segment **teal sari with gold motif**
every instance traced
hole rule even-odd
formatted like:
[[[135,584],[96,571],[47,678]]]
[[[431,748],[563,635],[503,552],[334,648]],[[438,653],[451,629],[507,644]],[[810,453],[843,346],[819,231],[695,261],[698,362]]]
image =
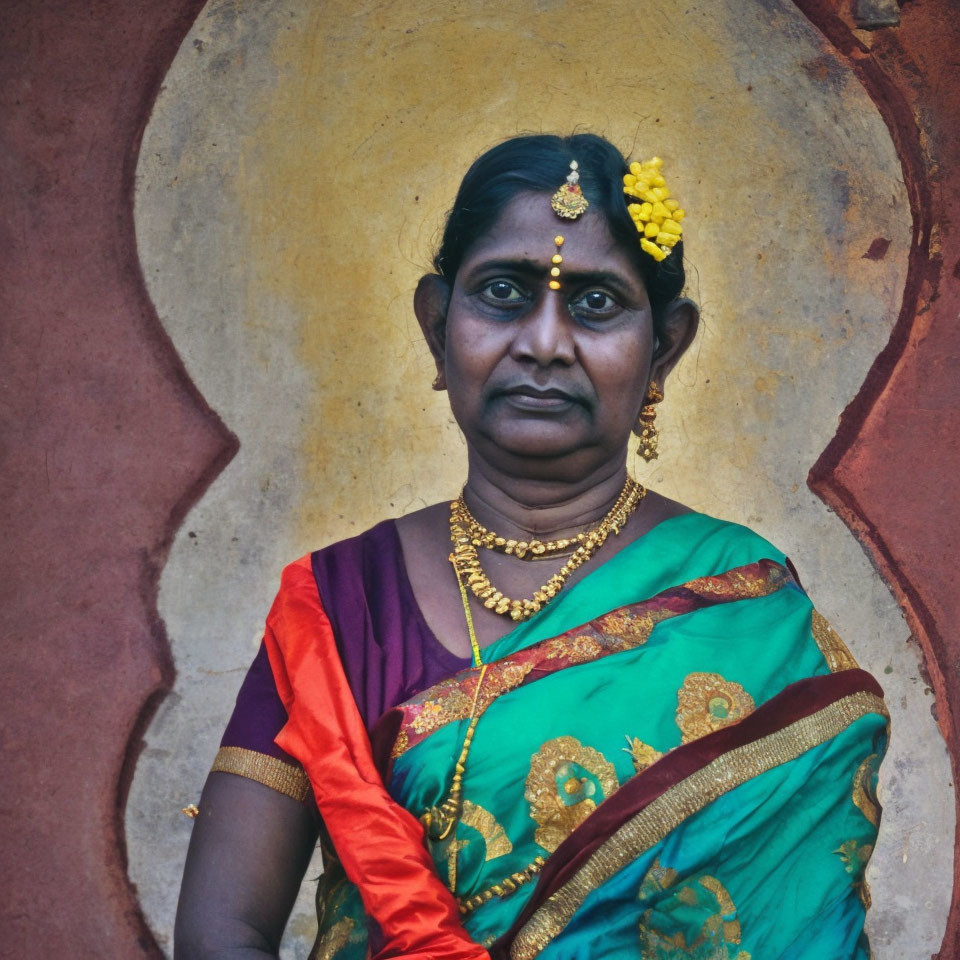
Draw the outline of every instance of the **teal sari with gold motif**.
[[[381,772],[391,797],[425,823],[448,796],[471,716],[479,716],[465,763],[456,820],[448,831],[424,831],[437,874],[455,895],[465,931],[495,958],[562,960],[701,958],[740,960],[866,960],[870,951],[862,928],[869,895],[863,872],[878,834],[877,772],[888,734],[888,718],[877,682],[861,670],[801,588],[783,554],[748,529],[695,513],[665,520],[485,650],[483,666],[462,670],[384,715],[372,739],[387,746]],[[332,863],[320,885],[321,934],[314,957],[357,960],[377,951],[357,890]]]

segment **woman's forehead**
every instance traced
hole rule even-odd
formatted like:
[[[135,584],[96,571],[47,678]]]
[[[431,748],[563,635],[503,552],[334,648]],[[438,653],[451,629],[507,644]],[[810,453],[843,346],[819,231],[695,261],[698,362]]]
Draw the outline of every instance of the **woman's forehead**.
[[[635,273],[635,267],[630,257],[614,239],[602,214],[589,209],[576,220],[564,220],[556,215],[550,205],[550,195],[546,193],[524,192],[511,200],[491,228],[471,246],[461,268],[469,269],[486,260],[513,259],[548,263],[557,250],[554,239],[559,235],[563,237],[562,256],[569,267],[586,270],[620,270]]]

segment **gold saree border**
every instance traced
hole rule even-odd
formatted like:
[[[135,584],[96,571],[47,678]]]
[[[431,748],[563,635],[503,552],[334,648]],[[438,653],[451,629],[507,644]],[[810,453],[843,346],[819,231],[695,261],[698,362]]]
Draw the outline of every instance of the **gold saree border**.
[[[560,934],[589,894],[643,853],[659,842],[684,821],[730,790],[775,767],[789,762],[840,733],[856,721],[871,713],[890,718],[882,699],[874,694],[862,691],[844,697],[832,704],[773,733],[725,753],[661,794],[614,832],[565,883],[541,905],[519,931],[510,946],[510,960],[532,960]]]
[[[223,772],[242,776],[260,783],[301,803],[305,803],[310,795],[310,783],[305,771],[301,768],[272,756],[246,748],[228,746],[219,748],[210,772]]]
[[[658,623],[721,603],[766,597],[796,583],[787,567],[768,557],[717,574],[698,578],[668,587],[651,597],[635,603],[623,605],[554,637],[541,640],[487,664],[483,688],[476,702],[476,711],[481,714],[500,696],[565,669],[638,649],[646,643]],[[478,682],[478,667],[469,667],[429,687],[385,715],[398,711],[403,719],[393,740],[390,755],[394,760],[448,724],[466,719],[473,712]]]
[[[811,631],[824,659],[833,673],[851,669],[857,669],[859,665],[842,640],[824,616],[814,609],[811,616]]]

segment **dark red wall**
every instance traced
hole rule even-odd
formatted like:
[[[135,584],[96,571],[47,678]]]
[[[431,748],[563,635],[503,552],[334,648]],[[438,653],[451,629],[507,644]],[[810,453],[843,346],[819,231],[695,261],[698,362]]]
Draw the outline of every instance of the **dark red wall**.
[[[847,59],[884,117],[901,160],[913,218],[913,241],[901,312],[889,343],[874,364],[857,398],[843,415],[837,435],[811,471],[810,485],[844,520],[863,543],[902,606],[913,633],[920,644],[936,703],[937,718],[952,757],[955,786],[960,758],[960,430],[960,9],[954,0],[913,0],[902,5],[900,26],[871,32],[853,30],[846,5],[835,0],[794,0]],[[960,849],[955,836],[955,874],[950,917],[940,960],[960,959]]]
[[[0,355],[3,550],[0,554],[3,660],[0,681],[2,772],[0,954],[20,958],[140,958],[157,953],[124,872],[122,810],[143,727],[173,679],[168,646],[155,606],[157,581],[174,529],[236,450],[236,441],[192,386],[155,315],[140,276],[132,219],[132,188],[139,140],[160,82],[203,0],[4,0],[0,5]],[[960,564],[960,322],[960,140],[952,130],[960,121],[960,18],[952,0],[913,0],[903,7],[900,28],[854,32],[840,0],[796,0],[798,6],[849,61],[885,118],[903,162],[916,230],[903,309],[895,333],[811,475],[811,483],[861,538],[902,604],[926,658],[942,728],[956,762],[960,745],[960,592],[955,585]],[[940,960],[960,960],[960,885],[955,885],[950,927]]]
[[[3,653],[0,687],[2,762],[0,956],[15,958],[137,958],[157,954],[125,875],[121,813],[142,727],[173,679],[173,666],[155,604],[158,577],[174,530],[187,510],[235,451],[236,443],[190,383],[150,304],[140,273],[133,226],[132,190],[139,141],[159,85],[203,0],[4,0],[0,5],[0,180],[4,194],[0,227],[0,415],[2,426],[0,593]]]

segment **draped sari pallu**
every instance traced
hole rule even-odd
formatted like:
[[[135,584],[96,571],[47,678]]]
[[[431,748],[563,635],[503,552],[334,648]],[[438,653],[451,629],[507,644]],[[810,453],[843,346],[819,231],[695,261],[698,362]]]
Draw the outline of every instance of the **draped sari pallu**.
[[[855,662],[799,586],[781,553],[747,529],[696,514],[665,521],[484,651],[486,669],[467,668],[382,716],[369,743],[344,690],[317,691],[317,662],[304,663],[301,648],[327,651],[323,669],[337,675],[333,637],[318,641],[316,616],[302,637],[287,624],[274,624],[271,660],[291,720],[276,741],[305,764],[335,853],[320,885],[321,933],[314,956],[326,960],[392,956],[583,960],[590,958],[867,959],[870,951],[862,927],[870,895],[863,875],[879,826],[876,778],[889,730],[880,687]],[[472,709],[481,714],[465,765],[459,818],[451,831],[433,839],[420,823],[447,798]],[[342,765],[329,762],[332,742],[344,744]]]

